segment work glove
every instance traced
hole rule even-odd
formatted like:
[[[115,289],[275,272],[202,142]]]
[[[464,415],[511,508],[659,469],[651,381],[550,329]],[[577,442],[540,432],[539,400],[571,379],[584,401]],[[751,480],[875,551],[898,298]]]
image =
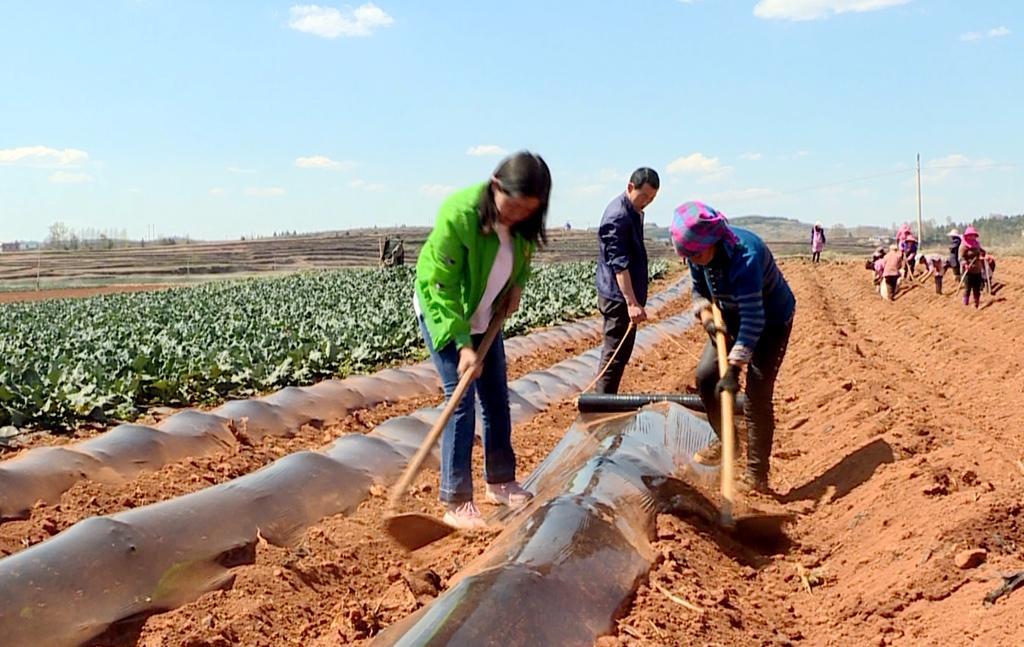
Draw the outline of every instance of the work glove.
[[[724,392],[728,392],[735,396],[739,391],[739,379],[741,368],[739,365],[730,364],[727,373],[717,383],[715,389],[716,396],[720,396]]]
[[[703,322],[703,326],[707,333],[713,338],[715,338],[718,330],[713,318],[709,318]],[[727,334],[727,331],[723,328],[722,332]]]

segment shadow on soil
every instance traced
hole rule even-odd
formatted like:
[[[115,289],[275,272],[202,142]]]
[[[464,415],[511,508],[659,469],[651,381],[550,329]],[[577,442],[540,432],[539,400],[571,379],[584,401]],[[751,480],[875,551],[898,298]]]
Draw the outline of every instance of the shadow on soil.
[[[895,458],[891,445],[881,439],[877,439],[846,456],[841,461],[813,480],[779,497],[779,502],[786,503],[803,500],[819,500],[831,487],[836,489],[832,497],[833,501],[840,499],[871,478],[879,466],[894,462]]]

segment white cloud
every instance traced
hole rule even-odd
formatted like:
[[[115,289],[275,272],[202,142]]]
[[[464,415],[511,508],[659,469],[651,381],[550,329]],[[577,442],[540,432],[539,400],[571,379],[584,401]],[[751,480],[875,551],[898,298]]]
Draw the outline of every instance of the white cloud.
[[[63,184],[76,184],[88,182],[94,178],[90,175],[85,173],[66,172],[68,171],[59,170],[49,176],[49,181],[52,183]]]
[[[285,195],[286,190],[280,187],[250,187],[245,189],[245,195],[255,197],[276,197]]]
[[[761,0],[754,6],[754,15],[760,18],[799,21],[817,20],[844,13],[857,13],[874,11],[907,4],[913,0]]]
[[[990,29],[984,32],[968,32],[960,35],[960,41],[969,42],[976,41],[988,38],[996,38],[1008,36],[1013,32],[1004,26],[1001,26],[996,28]]]
[[[732,167],[722,165],[718,158],[712,158],[699,153],[693,153],[687,156],[679,157],[668,164],[666,168],[669,175],[692,175],[697,176],[699,182],[712,182],[723,178],[732,172]]]
[[[606,192],[607,188],[605,184],[595,183],[593,184],[584,184],[573,186],[571,190],[572,193],[579,196],[589,196],[598,195]]]
[[[729,190],[712,193],[707,196],[708,201],[714,205],[719,203],[726,204],[738,202],[746,202],[760,200],[766,200],[776,198],[781,195],[778,191],[771,189],[759,187]]]
[[[348,170],[355,166],[354,162],[346,160],[338,161],[322,155],[315,155],[306,157],[299,157],[294,161],[294,165],[299,168],[313,169]]]
[[[221,187],[214,187],[209,190],[209,194],[213,196],[223,196],[225,193],[225,189]]]
[[[240,167],[230,166],[225,168],[228,172],[240,174],[253,174],[257,173],[257,169],[242,168]]]
[[[794,160],[806,157],[810,155],[810,151],[804,150],[799,150],[792,153],[785,154],[777,156],[780,160]]]
[[[489,144],[491,145],[481,145],[473,146],[467,149],[466,154],[472,156],[499,156],[506,155],[507,151],[503,148],[497,145]]]
[[[456,188],[455,186],[440,184],[426,184],[419,187],[420,192],[428,196],[436,198],[440,197],[444,197],[453,192]]]
[[[392,17],[372,3],[367,3],[355,8],[342,10],[331,7],[323,7],[316,5],[298,5],[291,7],[289,26],[295,30],[326,38],[370,36],[376,29],[391,26],[394,22]]]
[[[371,183],[361,179],[355,179],[348,184],[351,188],[363,190],[369,192],[378,192],[385,189],[385,185],[380,183]]]
[[[922,183],[937,183],[945,180],[956,171],[973,170],[984,170],[993,166],[995,161],[985,158],[973,159],[957,152],[940,158],[933,159],[922,164],[922,171],[921,175]]]
[[[763,158],[763,154],[756,152],[748,152],[740,155],[740,158],[747,161],[757,161]]]
[[[88,160],[88,154],[84,151],[76,149],[58,149],[42,146],[28,146],[8,149],[0,149],[0,164],[23,164],[33,166],[72,166],[83,163]]]

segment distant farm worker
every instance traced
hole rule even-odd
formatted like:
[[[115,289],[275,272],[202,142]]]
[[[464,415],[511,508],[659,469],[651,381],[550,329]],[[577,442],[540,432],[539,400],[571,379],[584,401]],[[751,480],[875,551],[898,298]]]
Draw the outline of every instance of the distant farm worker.
[[[675,210],[670,232],[676,252],[689,261],[695,314],[712,337],[706,345],[696,371],[697,386],[710,423],[720,439],[721,410],[718,396],[724,391],[738,393],[741,370],[746,367],[746,415],[748,434],[747,467],[737,481],[739,491],[769,491],[768,478],[775,423],[773,401],[775,381],[786,353],[795,313],[795,298],[767,246],[757,235],[745,229],[729,226],[725,217],[711,207],[700,202],[686,202]],[[728,373],[722,378],[719,373],[714,335],[716,331],[710,308],[712,300],[720,306],[729,335]],[[722,447],[720,440],[694,454],[694,461],[711,465],[721,463]]]
[[[975,308],[980,307],[980,296],[986,273],[986,251],[981,247],[977,230],[972,226],[968,226],[964,231],[962,243],[958,253],[961,259],[961,271],[967,275],[964,279],[963,305],[969,305],[970,296],[973,292]]]
[[[911,234],[911,226],[907,223],[903,223],[898,229],[896,233],[896,242],[902,250],[902,244],[907,236]]]
[[[962,239],[958,230],[954,227],[948,234],[950,239],[949,254],[949,264],[952,268],[956,278],[959,282],[961,276],[960,263],[960,257],[959,250],[962,243]]]
[[[880,295],[884,298],[887,298],[888,292],[887,285],[884,280],[885,254],[883,253],[882,257],[878,258],[874,261],[874,273],[875,275],[874,284],[879,290]]]
[[[942,295],[942,287],[943,277],[948,266],[947,259],[940,254],[930,254],[926,255],[919,255],[920,262],[925,269],[928,275],[933,277],[935,286],[936,294]]]
[[[894,301],[898,290],[898,285],[901,271],[904,267],[905,257],[896,244],[890,246],[889,251],[883,259],[883,276],[885,283],[885,292],[882,297],[887,297],[889,301]]]
[[[905,236],[901,248],[904,258],[904,276],[909,277],[914,275],[917,255],[918,251],[918,243],[916,238],[913,234],[908,232]]]
[[[865,269],[872,270],[873,284],[876,286],[882,282],[882,266],[880,262],[884,257],[886,252],[884,247],[879,246],[873,253],[870,259],[865,262]]]
[[[811,240],[812,262],[816,263],[820,261],[821,252],[822,252],[826,244],[826,237],[821,221],[814,223],[811,234]]]
[[[652,168],[642,167],[634,171],[630,178],[625,191],[614,198],[605,209],[598,231],[599,251],[596,276],[598,306],[604,318],[604,344],[598,371],[602,371],[594,388],[597,393],[618,393],[620,383],[634,346],[637,326],[647,318],[646,309],[649,274],[647,252],[644,241],[644,210],[656,198],[660,185],[660,178]]]
[[[414,300],[421,331],[448,398],[452,394],[462,374],[474,370],[477,376],[442,434],[440,500],[446,504],[444,522],[461,529],[483,528],[485,524],[473,500],[472,465],[475,425],[474,399],[478,396],[482,407],[484,468],[488,501],[515,507],[526,504],[531,495],[516,482],[516,462],[512,445],[506,360],[502,336],[498,335],[479,367],[476,350],[495,311],[505,303],[509,314],[518,308],[523,288],[530,275],[531,258],[537,246],[546,242],[545,223],[552,181],[548,166],[539,155],[521,151],[502,160],[489,180],[456,192],[445,200],[417,261]]]

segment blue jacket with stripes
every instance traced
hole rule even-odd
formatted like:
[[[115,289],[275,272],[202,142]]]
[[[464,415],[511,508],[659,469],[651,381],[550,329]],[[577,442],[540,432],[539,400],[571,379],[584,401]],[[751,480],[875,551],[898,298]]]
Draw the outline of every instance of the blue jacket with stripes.
[[[730,227],[739,240],[736,244],[720,243],[712,263],[704,267],[690,262],[690,269],[695,311],[707,306],[713,297],[718,301],[728,329],[736,341],[729,355],[731,361],[746,363],[750,361],[752,353],[765,329],[782,328],[792,321],[795,311],[795,298],[766,244],[754,232],[738,227]]]

